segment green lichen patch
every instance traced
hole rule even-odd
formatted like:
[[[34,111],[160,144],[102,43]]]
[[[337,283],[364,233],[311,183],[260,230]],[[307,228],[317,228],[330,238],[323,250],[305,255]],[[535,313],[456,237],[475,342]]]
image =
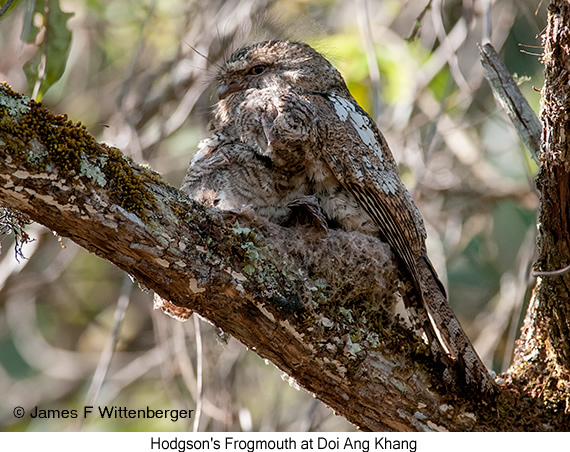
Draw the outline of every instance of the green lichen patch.
[[[84,153],[81,157],[81,159],[79,175],[86,177],[95,181],[99,185],[103,187],[107,184],[107,180],[104,173],[102,169],[105,165],[107,161],[107,156],[103,155],[96,159],[99,165],[93,165]]]
[[[259,288],[263,291],[281,297],[287,296],[279,293],[285,279],[282,270],[278,265],[278,260],[272,258],[271,250],[267,247],[259,245],[257,239],[255,232],[250,228],[241,226],[237,223],[232,227],[232,231],[243,252],[242,256],[243,264],[241,271],[246,274],[257,283]]]
[[[5,108],[9,116],[16,118],[19,118],[28,113],[30,109],[29,104],[29,98],[20,95],[12,91],[10,86],[3,82],[0,85],[0,107]]]
[[[92,180],[100,186],[108,186],[113,201],[129,212],[144,217],[146,202],[154,204],[153,197],[143,184],[147,176],[151,182],[161,178],[153,172],[143,169],[139,172],[135,172],[136,165],[114,148],[99,144],[81,123],[73,123],[64,115],[53,115],[41,104],[12,92],[6,85],[0,85],[0,145],[6,153],[10,155],[13,162],[33,172],[44,171],[56,171],[61,180],[79,177]]]
[[[351,349],[358,355],[366,348],[386,348],[413,355],[421,361],[428,361],[430,353],[423,341],[396,319],[392,308],[394,295],[397,286],[395,270],[388,247],[377,240],[360,234],[331,230],[326,234],[312,233],[304,229],[268,227],[254,230],[235,223],[232,231],[242,251],[242,272],[261,290],[273,295],[276,307],[291,306],[299,307],[297,318],[304,326],[318,324],[319,328],[329,331],[332,336],[347,335],[351,342]],[[339,265],[347,270],[341,273],[336,269]],[[292,286],[286,285],[291,281],[301,281]],[[265,236],[261,241],[257,235]]]
[[[388,247],[375,239],[355,233],[331,230],[327,234],[313,233],[306,229],[269,227],[256,229],[254,233],[240,225],[232,229],[241,243],[243,272],[257,289],[265,291],[270,302],[265,304],[266,308],[298,325],[299,331],[315,331],[317,341],[327,347],[333,359],[338,353],[351,359],[345,371],[349,374],[358,374],[361,364],[372,351],[392,356],[408,356],[425,375],[440,375],[445,369],[434,361],[429,348],[393,311],[393,298],[398,286],[396,270]],[[438,380],[431,383],[434,390],[438,390]]]

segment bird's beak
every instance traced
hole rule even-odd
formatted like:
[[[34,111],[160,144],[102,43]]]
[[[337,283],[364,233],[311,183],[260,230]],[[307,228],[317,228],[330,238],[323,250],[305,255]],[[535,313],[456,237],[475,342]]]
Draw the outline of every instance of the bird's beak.
[[[230,84],[225,84],[220,86],[218,90],[218,96],[219,100],[221,100],[225,98],[231,94],[242,90],[244,88],[241,84],[233,82],[228,83]]]

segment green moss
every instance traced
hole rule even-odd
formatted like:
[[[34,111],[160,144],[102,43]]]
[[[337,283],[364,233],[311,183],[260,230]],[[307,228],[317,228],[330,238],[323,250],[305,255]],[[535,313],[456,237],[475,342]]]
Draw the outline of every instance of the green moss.
[[[8,85],[0,85],[0,144],[11,157],[16,164],[34,171],[57,171],[61,180],[79,177],[91,179],[101,186],[108,186],[112,200],[126,210],[142,218],[145,212],[145,203],[154,204],[154,198],[144,186],[145,178],[135,172],[133,168],[134,163],[122,155],[118,149],[98,144],[81,123],[73,123],[64,115],[53,115],[43,105],[12,92]],[[156,173],[146,170],[145,175],[153,182],[162,181]]]
[[[121,152],[115,148],[106,148],[108,152],[107,157],[107,161],[103,168],[104,173],[111,186],[111,194],[117,197],[121,206],[129,212],[141,215],[145,209],[145,202],[149,202],[154,205],[152,194],[144,187],[142,178],[134,173],[132,166],[133,162],[123,156]]]
[[[186,205],[179,204],[175,203],[171,203],[171,209],[173,213],[178,219],[183,220],[185,221],[188,213],[189,213]]]

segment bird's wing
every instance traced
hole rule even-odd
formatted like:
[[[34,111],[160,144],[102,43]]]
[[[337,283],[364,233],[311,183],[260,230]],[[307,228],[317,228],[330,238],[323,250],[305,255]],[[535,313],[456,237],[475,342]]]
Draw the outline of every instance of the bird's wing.
[[[422,218],[409,193],[398,175],[397,167],[385,140],[373,121],[352,98],[329,94],[313,101],[327,104],[328,111],[326,135],[320,155],[340,183],[357,201],[379,227],[381,237],[390,245],[397,256],[403,261],[418,292],[419,300],[413,297],[407,303],[413,321],[425,331],[433,351],[446,360],[440,352],[439,343],[444,354],[451,354],[452,360],[447,367],[451,369],[456,362],[461,372],[453,371],[453,375],[461,375],[466,383],[478,385],[485,392],[492,392],[494,386],[483,364],[448,304],[445,290],[426,254],[425,247],[426,234]]]
[[[399,178],[396,164],[384,138],[373,121],[355,101],[332,94],[325,97],[331,117],[326,142],[335,149],[323,149],[321,157],[327,163],[333,174],[348,192],[352,194],[362,207],[379,227],[383,237],[407,266],[413,277],[417,277],[416,268],[416,259],[424,252],[425,232],[423,221],[407,189]]]

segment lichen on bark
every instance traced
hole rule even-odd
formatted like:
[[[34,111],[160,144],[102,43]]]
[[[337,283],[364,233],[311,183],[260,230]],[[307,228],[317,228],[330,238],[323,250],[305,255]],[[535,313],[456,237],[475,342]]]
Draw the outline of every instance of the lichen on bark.
[[[543,124],[541,163],[540,171],[537,177],[537,184],[541,197],[538,226],[538,257],[534,267],[540,274],[526,317],[513,365],[509,370],[510,377],[540,403],[561,414],[570,412],[570,273],[556,274],[556,270],[566,267],[570,261],[570,125],[568,118],[570,105],[570,3],[562,0],[553,0],[549,6],[548,24],[542,36],[544,49],[542,59],[545,66],[545,81],[542,89],[541,110],[541,120]]]
[[[144,218],[145,202],[152,202],[152,195],[144,186],[143,181],[131,170],[132,163],[119,150],[96,142],[85,126],[80,123],[75,124],[64,115],[54,115],[39,103],[13,92],[7,84],[0,84],[0,131],[4,141],[1,145],[12,157],[15,164],[42,170],[57,170],[58,179],[63,180],[77,177],[95,180],[101,187],[109,184],[110,191],[119,205],[129,212]]]

